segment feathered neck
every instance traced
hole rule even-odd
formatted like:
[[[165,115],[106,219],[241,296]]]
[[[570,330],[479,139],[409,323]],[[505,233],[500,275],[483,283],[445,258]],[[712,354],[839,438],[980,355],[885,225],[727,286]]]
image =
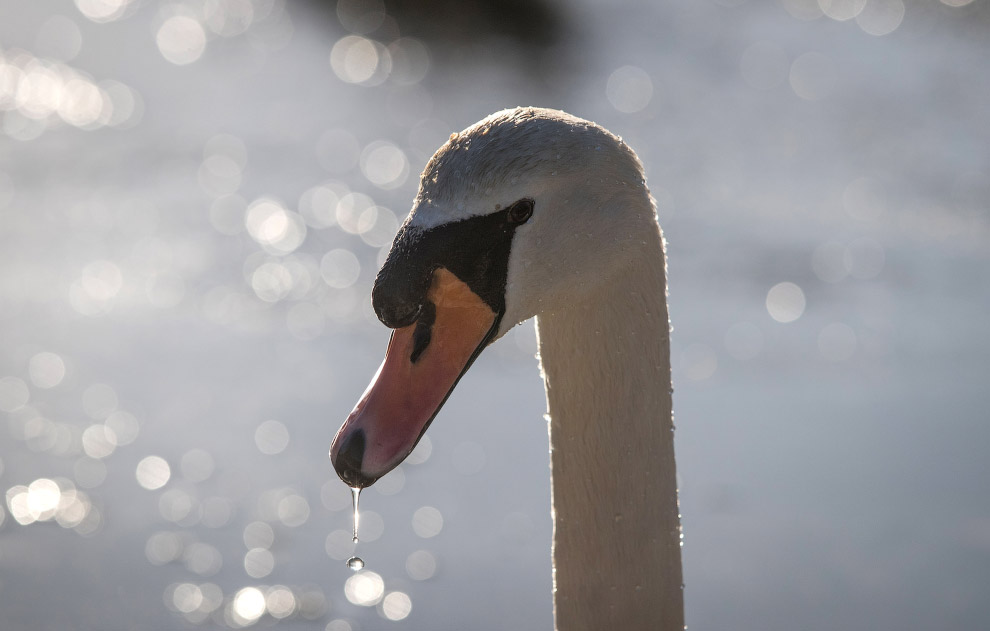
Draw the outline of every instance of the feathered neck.
[[[670,394],[669,332],[663,243],[659,229],[645,241],[638,263],[623,270],[592,295],[561,309],[540,314],[537,319],[540,353],[548,403],[551,454],[555,625],[558,631],[671,631],[684,629],[679,525]]]

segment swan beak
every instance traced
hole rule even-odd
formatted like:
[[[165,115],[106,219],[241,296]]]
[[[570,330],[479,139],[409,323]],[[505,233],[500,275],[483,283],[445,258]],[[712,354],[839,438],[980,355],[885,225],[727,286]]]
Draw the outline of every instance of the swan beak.
[[[367,487],[403,461],[413,449],[463,374],[494,335],[498,319],[497,314],[463,282],[445,268],[438,268],[433,275],[425,304],[416,323],[393,331],[384,360],[363,395],[334,438],[330,452],[332,463],[340,478],[351,487]]]

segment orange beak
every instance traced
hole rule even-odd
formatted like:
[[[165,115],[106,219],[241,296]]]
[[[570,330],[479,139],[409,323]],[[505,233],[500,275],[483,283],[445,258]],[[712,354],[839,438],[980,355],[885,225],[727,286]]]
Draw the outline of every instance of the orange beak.
[[[438,268],[433,275],[422,314],[416,323],[393,331],[385,358],[363,395],[335,436],[330,451],[330,456],[338,475],[351,487],[367,487],[403,461],[413,449],[463,374],[495,334],[498,315],[463,282],[445,268]]]

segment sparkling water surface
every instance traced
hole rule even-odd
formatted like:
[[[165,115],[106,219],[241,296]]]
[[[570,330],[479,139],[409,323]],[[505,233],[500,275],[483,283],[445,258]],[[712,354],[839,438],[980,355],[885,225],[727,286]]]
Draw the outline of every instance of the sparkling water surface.
[[[990,621],[990,459],[990,389],[990,284],[990,82],[990,5],[984,0],[734,1],[531,3],[522,15],[492,16],[468,3],[424,21],[377,1],[185,0],[169,4],[137,0],[37,0],[0,9],[0,608],[4,630],[59,628],[127,629],[280,627],[290,629],[552,629],[548,458],[543,396],[531,322],[519,327],[480,357],[410,458],[364,494],[360,552],[368,566],[352,571],[351,495],[325,457],[332,437],[380,363],[389,335],[369,308],[371,282],[416,190],[417,172],[448,135],[503,107],[532,104],[563,108],[618,132],[642,157],[668,243],[676,418],[687,621],[691,629],[976,629]]]

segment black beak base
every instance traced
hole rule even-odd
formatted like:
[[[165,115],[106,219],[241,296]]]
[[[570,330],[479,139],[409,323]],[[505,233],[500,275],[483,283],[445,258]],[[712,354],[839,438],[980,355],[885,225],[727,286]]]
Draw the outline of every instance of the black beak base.
[[[357,430],[350,434],[341,445],[336,458],[333,462],[336,471],[341,480],[353,488],[363,488],[371,485],[377,480],[362,473],[362,462],[365,449],[365,434],[363,430]]]

